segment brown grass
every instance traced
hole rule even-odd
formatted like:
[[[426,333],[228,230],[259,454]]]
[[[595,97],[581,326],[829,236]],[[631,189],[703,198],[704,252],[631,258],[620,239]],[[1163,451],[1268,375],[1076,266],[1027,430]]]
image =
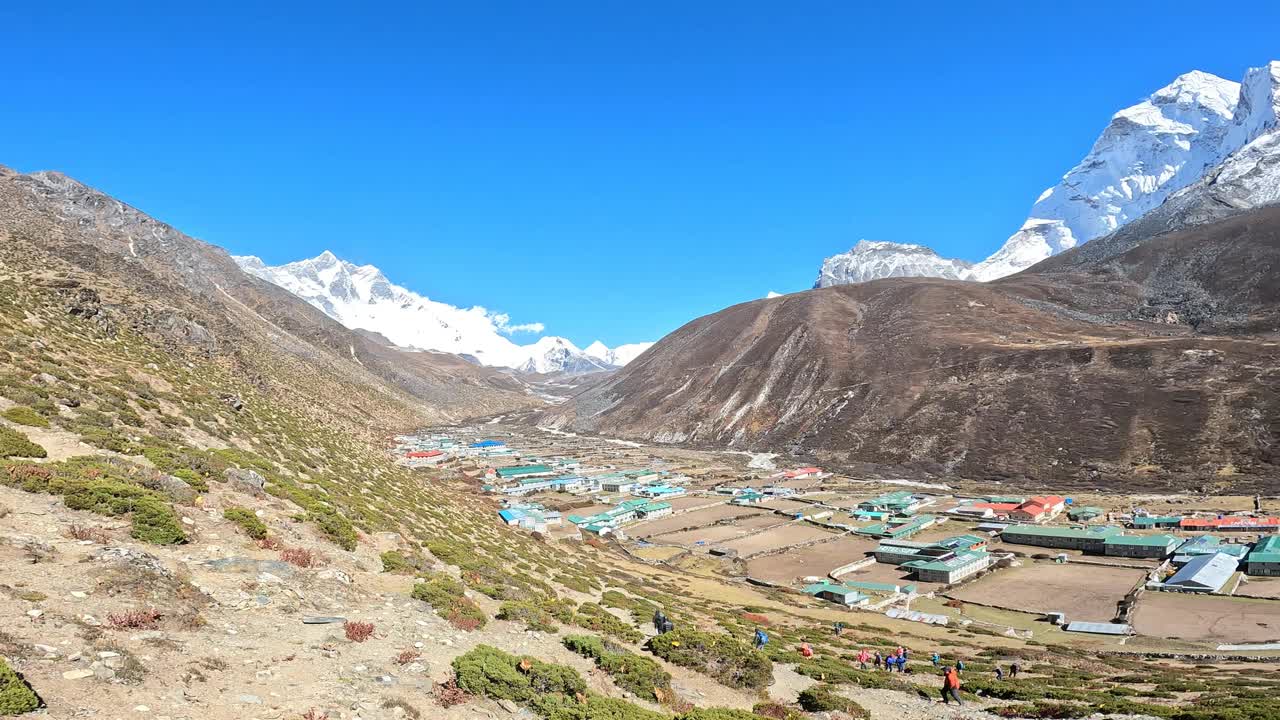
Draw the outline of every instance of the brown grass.
[[[318,554],[311,550],[303,548],[285,548],[280,550],[279,555],[281,560],[302,568],[308,568],[315,567],[322,564],[322,559]]]
[[[72,524],[65,533],[67,537],[80,541],[91,541],[96,543],[105,545],[111,543],[112,537],[107,531],[102,528]]]
[[[113,629],[152,629],[156,627],[164,615],[154,608],[128,610],[121,613],[108,613],[107,618],[107,625]]]
[[[407,665],[418,660],[422,654],[415,649],[405,649],[398,654],[395,658],[395,662],[400,665]]]
[[[434,694],[437,703],[442,707],[447,708],[466,703],[470,700],[471,695],[457,685],[456,678],[451,678],[447,681],[439,684],[435,687]]]
[[[357,643],[361,643],[373,636],[375,631],[374,623],[355,621],[346,621],[343,626],[345,635],[347,639]]]

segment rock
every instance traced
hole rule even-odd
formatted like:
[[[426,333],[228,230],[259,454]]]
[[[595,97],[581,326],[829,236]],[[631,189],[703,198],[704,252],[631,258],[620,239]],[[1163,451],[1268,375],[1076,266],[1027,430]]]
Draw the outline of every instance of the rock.
[[[48,645],[38,644],[34,644],[32,648],[42,653],[48,658],[53,658],[58,656],[58,648]]]
[[[168,496],[172,501],[180,504],[189,505],[194,502],[198,494],[187,482],[173,475],[160,475],[143,483],[150,488],[161,492]]]
[[[343,571],[336,569],[328,569],[318,573],[317,578],[323,580],[332,580],[345,585],[349,585],[353,583],[352,577]]]
[[[498,701],[499,706],[511,714],[519,714],[521,709],[514,701],[504,698]]]
[[[95,676],[94,670],[85,669],[79,669],[75,670],[67,671],[62,674],[62,678],[69,680],[80,680]]]
[[[346,622],[346,617],[330,616],[304,616],[301,621],[305,624],[333,624]]]
[[[128,565],[142,572],[156,575],[165,578],[171,578],[172,574],[164,565],[162,561],[155,556],[145,552],[124,547],[108,547],[97,553],[96,558],[101,561],[116,562]]]
[[[261,698],[255,695],[247,694],[242,694],[237,697],[237,702],[244,704],[250,704],[257,705],[262,703]]]
[[[84,599],[88,597],[88,593],[81,591],[71,591],[70,594],[72,598],[79,599]]]
[[[94,664],[98,666],[93,669],[94,676],[101,680],[110,680],[114,678],[116,674],[114,669],[103,665]]]
[[[282,561],[260,560],[239,556],[204,561],[202,565],[215,572],[252,574],[257,575],[268,573],[280,577],[290,577],[293,573],[293,566]]]
[[[259,497],[265,495],[264,491],[266,480],[262,475],[252,470],[236,468],[229,468],[223,473],[233,489]]]
[[[78,399],[71,397],[61,397],[56,399],[56,402],[61,405],[70,408],[75,408],[80,407],[81,403]]]
[[[58,383],[58,378],[46,372],[42,372],[32,376],[33,381],[48,385],[52,385]]]

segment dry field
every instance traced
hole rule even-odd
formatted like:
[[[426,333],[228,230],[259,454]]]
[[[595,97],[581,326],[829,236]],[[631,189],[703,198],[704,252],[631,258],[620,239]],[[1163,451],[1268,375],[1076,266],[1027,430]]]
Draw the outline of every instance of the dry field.
[[[725,497],[691,496],[684,496],[665,501],[671,504],[675,513],[702,507],[707,506],[713,506],[719,504],[723,504],[727,501]]]
[[[808,510],[814,507],[811,503],[806,503],[788,499],[774,499],[762,503],[758,506],[766,509],[787,512],[795,512]]]
[[[698,510],[639,523],[627,527],[628,534],[634,537],[649,537],[684,529],[710,527],[719,521],[731,518],[766,516],[773,514],[755,508],[727,505],[722,505],[702,510]]]
[[[826,575],[830,570],[862,558],[877,545],[874,541],[850,536],[844,536],[831,541],[753,560],[748,563],[748,575],[777,583],[788,583],[800,577]]]
[[[1144,577],[1144,572],[1133,569],[1099,567],[1074,564],[1034,563],[998,571],[949,594],[956,599],[1015,610],[1037,613],[1056,611],[1066,612],[1069,621],[1078,620],[1108,623],[1116,616],[1118,602]]]
[[[687,547],[699,545],[712,545],[740,538],[749,534],[788,523],[788,519],[772,514],[766,514],[747,518],[730,524],[699,528],[660,535],[649,538],[651,542],[681,545]]]
[[[1242,582],[1236,591],[1237,596],[1280,599],[1280,577],[1250,577],[1247,583]]]
[[[1139,633],[1163,638],[1235,643],[1280,641],[1280,602],[1269,600],[1161,592],[1145,592],[1139,602],[1134,619],[1134,626]]]
[[[740,539],[719,544],[719,548],[736,550],[741,558],[757,553],[829,537],[835,537],[834,533],[803,522],[790,522],[782,526]]]

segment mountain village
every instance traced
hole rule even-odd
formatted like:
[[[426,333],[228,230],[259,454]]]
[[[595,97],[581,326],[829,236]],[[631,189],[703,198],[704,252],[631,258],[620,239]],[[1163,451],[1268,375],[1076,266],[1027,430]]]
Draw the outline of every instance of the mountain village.
[[[854,477],[813,467],[742,467],[723,454],[678,453],[630,442],[494,423],[441,429],[394,438],[392,455],[407,467],[445,470],[471,479],[475,492],[492,506],[496,522],[556,541],[602,540],[633,558],[674,569],[707,563],[726,578],[800,597],[810,595],[849,609],[942,626],[978,623],[1029,638],[1074,633],[1113,637],[1131,646],[1137,636],[1155,642],[1183,639],[1205,650],[1272,650],[1280,619],[1280,517],[1259,498],[1237,498],[1230,509],[1218,498],[1132,498],[1122,495],[984,495],[953,488]],[[957,609],[976,605],[1002,611],[1004,622],[978,620]]]

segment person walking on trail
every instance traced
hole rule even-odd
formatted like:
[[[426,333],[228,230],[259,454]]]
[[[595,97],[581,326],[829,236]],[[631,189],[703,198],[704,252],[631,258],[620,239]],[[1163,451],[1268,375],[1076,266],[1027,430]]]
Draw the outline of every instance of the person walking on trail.
[[[661,609],[656,609],[653,618],[653,623],[655,630],[662,631],[662,628],[667,619]]]
[[[762,650],[765,645],[768,641],[768,635],[761,629],[757,628],[754,635],[753,642],[753,647],[758,650]]]
[[[833,626],[834,635],[839,636],[841,635],[844,628],[844,623],[840,621],[836,621]]]
[[[958,672],[962,672],[965,670],[965,666],[962,660],[958,660],[956,665],[956,669]]]
[[[931,657],[931,662],[934,667],[937,667],[940,660],[940,656],[938,652],[935,651]]]
[[[1002,668],[997,664],[994,669],[995,677],[997,681],[1003,680],[1003,676],[1004,674]]]
[[[886,671],[892,672],[895,660],[894,655],[890,654],[885,656],[884,663]]]
[[[1009,675],[1010,679],[1016,679],[1020,669],[1019,665],[1015,660],[1010,666]]]
[[[874,655],[874,668],[879,669],[883,659],[881,652],[877,650]]]
[[[812,649],[809,643],[806,642],[801,645],[800,653],[803,657],[807,658],[811,658],[814,654]]]
[[[859,653],[857,657],[860,669],[865,670],[867,669],[867,663],[871,653],[864,647]]]
[[[670,619],[664,618],[660,630],[659,629],[660,634],[665,634],[674,630],[674,624]]]
[[[945,667],[943,670],[943,683],[941,692],[944,704],[949,704],[950,700],[954,699],[957,704],[964,706],[959,694],[960,682],[959,673],[957,669],[950,667]]]

